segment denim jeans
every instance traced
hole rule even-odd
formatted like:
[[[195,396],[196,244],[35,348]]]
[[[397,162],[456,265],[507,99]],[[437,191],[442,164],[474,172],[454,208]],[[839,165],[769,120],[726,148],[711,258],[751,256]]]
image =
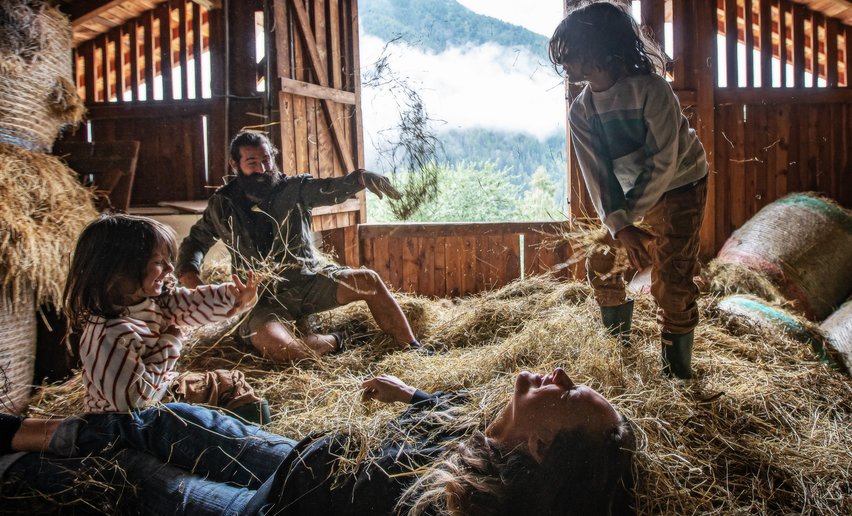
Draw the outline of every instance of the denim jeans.
[[[71,486],[81,487],[74,472],[80,466],[85,471],[97,471],[96,479],[103,483],[112,483],[123,474],[130,485],[112,491],[121,495],[117,512],[147,514],[239,514],[257,489],[293,449],[296,441],[263,431],[203,407],[175,403],[134,413],[91,414],[68,419],[58,427],[51,441],[49,454],[29,453],[11,463],[2,478],[4,493],[8,491],[8,482],[15,482],[21,489],[36,488],[42,493],[67,494]],[[89,488],[103,488],[95,481]]]

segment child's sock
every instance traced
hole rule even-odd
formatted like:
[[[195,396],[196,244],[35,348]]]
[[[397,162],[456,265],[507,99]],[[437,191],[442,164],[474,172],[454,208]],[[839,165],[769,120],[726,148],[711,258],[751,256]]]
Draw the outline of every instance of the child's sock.
[[[20,427],[23,417],[0,413],[0,455],[12,453],[11,442],[14,436]]]

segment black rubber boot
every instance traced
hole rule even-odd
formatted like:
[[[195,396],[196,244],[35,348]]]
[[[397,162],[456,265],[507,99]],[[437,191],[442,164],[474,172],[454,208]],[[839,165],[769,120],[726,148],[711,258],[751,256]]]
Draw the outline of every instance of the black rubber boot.
[[[620,305],[609,307],[600,307],[602,320],[603,324],[611,335],[617,338],[623,346],[628,347],[631,345],[631,333],[634,299],[630,299]]]
[[[271,414],[267,400],[264,399],[258,402],[243,405],[231,411],[231,413],[240,419],[251,424],[258,425],[263,425],[271,422]]]
[[[682,334],[661,333],[662,345],[662,354],[663,372],[668,376],[674,376],[681,379],[693,379],[693,373],[691,367],[691,361],[694,338],[694,330],[688,333]]]

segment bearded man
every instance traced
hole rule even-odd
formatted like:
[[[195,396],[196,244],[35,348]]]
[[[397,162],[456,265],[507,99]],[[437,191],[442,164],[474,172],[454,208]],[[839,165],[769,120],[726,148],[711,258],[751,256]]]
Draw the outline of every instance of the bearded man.
[[[233,271],[261,270],[273,272],[274,278],[260,289],[258,303],[239,324],[237,334],[271,360],[282,363],[292,362],[341,350],[344,344],[344,334],[296,334],[290,321],[356,301],[365,301],[378,326],[393,337],[401,348],[422,350],[400,308],[379,276],[373,270],[348,268],[322,261],[314,245],[311,227],[311,211],[313,207],[339,204],[365,188],[379,196],[398,198],[399,194],[384,176],[360,169],[338,178],[316,179],[309,175],[284,176],[276,166],[277,148],[261,133],[243,131],[231,141],[229,164],[236,177],[212,195],[201,219],[195,223],[179,248],[177,272],[182,285],[193,288],[201,283],[200,268],[204,255],[217,240],[222,240],[229,249]]]

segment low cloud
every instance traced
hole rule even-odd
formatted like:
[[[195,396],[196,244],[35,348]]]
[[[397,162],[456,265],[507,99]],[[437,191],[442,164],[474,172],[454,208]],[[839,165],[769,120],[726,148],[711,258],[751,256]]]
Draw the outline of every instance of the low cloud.
[[[431,118],[439,120],[435,127],[438,132],[453,129],[483,128],[501,131],[524,132],[543,139],[565,128],[565,104],[563,83],[552,67],[525,49],[509,48],[493,44],[452,48],[438,54],[427,53],[401,42],[394,42],[385,51],[388,64],[395,75],[403,79],[420,95]],[[387,88],[369,86],[362,89],[362,107],[365,135],[368,142],[376,139],[380,131],[394,127],[398,121],[399,107]],[[362,32],[360,40],[360,56],[363,77],[381,55],[386,42]],[[368,155],[374,151],[369,144],[365,150]]]

